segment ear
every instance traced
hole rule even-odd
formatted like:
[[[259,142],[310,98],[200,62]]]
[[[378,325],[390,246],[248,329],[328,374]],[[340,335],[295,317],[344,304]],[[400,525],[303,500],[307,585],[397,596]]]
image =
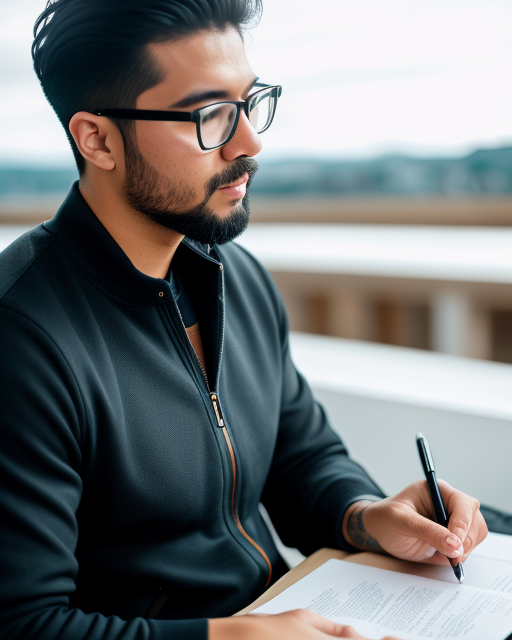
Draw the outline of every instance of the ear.
[[[69,123],[69,130],[81,154],[85,160],[104,170],[110,171],[116,168],[116,159],[120,160],[124,152],[124,147],[122,137],[118,129],[110,119],[104,116],[97,116],[88,112],[82,111],[74,114]]]

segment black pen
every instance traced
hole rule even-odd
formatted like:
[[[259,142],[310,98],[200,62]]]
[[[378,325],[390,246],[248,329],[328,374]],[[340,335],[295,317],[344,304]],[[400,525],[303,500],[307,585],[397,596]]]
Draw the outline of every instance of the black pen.
[[[439,489],[436,478],[434,462],[432,456],[427,440],[422,433],[417,433],[416,438],[419,455],[422,464],[433,505],[437,523],[444,527],[448,528],[448,519]],[[464,574],[462,564],[452,558],[448,558],[454,573],[459,582],[462,583],[464,579]]]

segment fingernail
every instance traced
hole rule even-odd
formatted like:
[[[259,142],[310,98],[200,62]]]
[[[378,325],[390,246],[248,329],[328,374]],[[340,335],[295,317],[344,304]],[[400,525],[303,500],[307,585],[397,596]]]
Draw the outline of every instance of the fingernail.
[[[461,542],[459,538],[455,536],[451,536],[445,541],[451,546],[460,546]]]
[[[450,553],[450,557],[457,558],[455,557],[459,557],[463,555],[464,551],[463,545],[460,545],[458,549]]]
[[[436,549],[430,546],[429,546],[425,554],[425,558],[427,559],[432,557],[436,552]]]

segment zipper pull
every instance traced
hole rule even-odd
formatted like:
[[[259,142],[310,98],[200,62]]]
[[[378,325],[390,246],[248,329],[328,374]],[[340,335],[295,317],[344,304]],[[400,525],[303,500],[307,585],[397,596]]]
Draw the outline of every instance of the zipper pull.
[[[224,418],[218,397],[215,393],[211,393],[210,396],[214,410],[216,415],[219,428],[224,428],[225,426]]]

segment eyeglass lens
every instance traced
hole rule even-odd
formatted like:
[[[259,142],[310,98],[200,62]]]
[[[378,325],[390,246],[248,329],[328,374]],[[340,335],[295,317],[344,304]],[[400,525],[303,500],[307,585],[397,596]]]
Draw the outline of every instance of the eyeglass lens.
[[[256,96],[250,104],[249,120],[257,132],[260,133],[267,129],[271,122],[275,111],[276,101],[272,93],[264,93]]]
[[[229,138],[235,122],[236,121],[237,109],[236,105],[227,103],[223,103],[207,107],[201,110],[201,114],[200,127],[202,143],[207,148],[215,147],[221,144]]]
[[[228,140],[232,133],[237,117],[237,105],[229,103],[222,103],[201,109],[200,130],[202,143],[205,148],[214,148],[221,145]],[[249,119],[252,125],[258,133],[263,132],[270,125],[275,109],[276,101],[271,92],[263,92],[257,95],[249,104]]]

